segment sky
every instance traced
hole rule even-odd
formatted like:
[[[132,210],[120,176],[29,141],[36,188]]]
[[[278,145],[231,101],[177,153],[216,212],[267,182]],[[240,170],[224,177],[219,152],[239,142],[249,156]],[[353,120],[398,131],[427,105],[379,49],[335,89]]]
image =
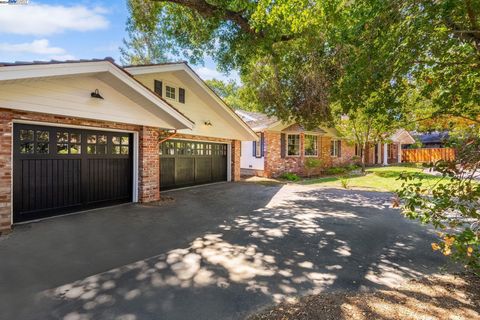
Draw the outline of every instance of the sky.
[[[128,15],[126,0],[101,0],[97,1],[87,0],[66,0],[62,1],[50,0],[34,0],[25,5],[12,5],[0,4],[0,62],[46,60],[68,60],[112,57],[120,64],[120,54],[118,49],[122,44],[122,39],[126,37],[125,25]],[[226,75],[217,71],[214,61],[210,57],[205,57],[204,64],[192,66],[203,79],[239,80],[236,73]],[[185,57],[173,57],[173,61],[185,60]]]

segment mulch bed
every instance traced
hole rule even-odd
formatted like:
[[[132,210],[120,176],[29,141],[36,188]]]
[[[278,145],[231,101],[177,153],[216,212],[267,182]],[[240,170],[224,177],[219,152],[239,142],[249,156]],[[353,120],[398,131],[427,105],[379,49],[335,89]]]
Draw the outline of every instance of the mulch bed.
[[[294,303],[283,303],[248,317],[247,320],[310,320],[345,319],[360,320],[387,319],[391,320],[410,319],[414,320],[421,319],[480,319],[480,277],[470,274],[432,276],[417,280],[412,280],[397,289],[377,290],[366,292],[344,292],[324,293],[316,295],[307,296]]]

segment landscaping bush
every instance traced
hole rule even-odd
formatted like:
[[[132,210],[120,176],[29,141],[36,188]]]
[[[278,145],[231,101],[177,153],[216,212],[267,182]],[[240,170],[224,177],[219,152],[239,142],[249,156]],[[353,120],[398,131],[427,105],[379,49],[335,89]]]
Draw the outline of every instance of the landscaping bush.
[[[284,173],[279,177],[282,179],[290,181],[299,181],[300,179],[300,177],[294,173],[286,172],[288,173]]]
[[[343,174],[347,172],[347,169],[343,167],[331,167],[326,170],[326,174],[331,175],[336,175]]]
[[[321,159],[315,158],[307,158],[304,165],[307,173],[307,176],[310,177],[313,171],[314,173],[315,169],[319,168],[322,166],[323,162]]]

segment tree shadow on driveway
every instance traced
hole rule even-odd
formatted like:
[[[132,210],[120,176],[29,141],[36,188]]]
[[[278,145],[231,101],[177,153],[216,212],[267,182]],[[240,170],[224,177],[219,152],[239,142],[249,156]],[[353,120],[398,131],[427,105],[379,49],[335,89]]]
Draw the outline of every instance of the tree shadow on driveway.
[[[89,269],[88,277],[68,274],[72,281],[57,282],[41,291],[37,302],[43,319],[51,318],[71,320],[77,319],[239,319],[269,304],[284,301],[296,296],[335,290],[364,290],[399,286],[409,279],[437,272],[445,263],[444,258],[431,252],[429,243],[434,240],[432,232],[403,218],[398,211],[390,209],[390,194],[291,186],[261,186],[241,183],[210,186],[199,189],[184,190],[171,193],[176,199],[175,203],[155,208],[134,206],[134,213],[121,211],[123,222],[130,221],[131,232],[136,234],[118,241],[125,259],[117,258],[113,260],[115,267],[92,272],[109,264]],[[170,237],[164,246],[156,247],[155,242],[165,239],[156,232],[165,233]],[[92,251],[104,253],[109,249],[102,243],[96,248],[92,242]],[[133,252],[143,245],[140,255]],[[139,242],[129,247],[128,240]],[[117,234],[107,235],[112,241]],[[144,225],[149,223],[155,226],[151,228]],[[159,218],[159,211],[165,214]]]

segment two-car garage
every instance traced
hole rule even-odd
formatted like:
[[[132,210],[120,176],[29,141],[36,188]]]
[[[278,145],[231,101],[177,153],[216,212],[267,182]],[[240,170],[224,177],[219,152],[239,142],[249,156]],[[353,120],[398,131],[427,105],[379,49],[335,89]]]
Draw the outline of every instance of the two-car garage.
[[[13,186],[15,196],[13,202],[14,222],[18,222],[126,202],[131,202],[134,188],[133,179],[133,134],[128,132],[99,131],[74,128],[46,126],[27,124],[15,124],[13,132],[14,137]],[[176,140],[167,140],[159,147],[160,165],[160,188],[164,190],[215,182],[226,181],[228,177],[228,145],[219,143]]]
[[[0,233],[11,229],[15,223],[123,203],[159,201],[164,190],[224,181],[236,181],[240,179],[240,141],[256,140],[256,135],[202,80],[187,64],[178,63],[121,68],[109,59],[65,62],[0,63]]]

